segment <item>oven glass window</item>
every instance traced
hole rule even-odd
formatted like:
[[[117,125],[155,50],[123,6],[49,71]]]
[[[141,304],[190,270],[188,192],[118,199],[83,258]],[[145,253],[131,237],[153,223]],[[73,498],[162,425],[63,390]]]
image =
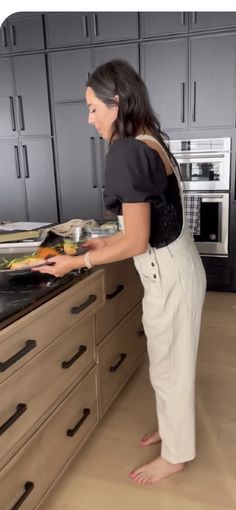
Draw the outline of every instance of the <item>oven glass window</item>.
[[[206,162],[181,162],[179,165],[181,174],[183,181],[219,181],[221,172],[221,162],[217,161],[216,162],[212,161],[208,161]]]
[[[218,202],[201,202],[200,215],[200,235],[194,235],[195,241],[200,242],[211,242],[213,243],[217,242],[221,242],[222,232],[221,233],[222,215],[222,203]]]

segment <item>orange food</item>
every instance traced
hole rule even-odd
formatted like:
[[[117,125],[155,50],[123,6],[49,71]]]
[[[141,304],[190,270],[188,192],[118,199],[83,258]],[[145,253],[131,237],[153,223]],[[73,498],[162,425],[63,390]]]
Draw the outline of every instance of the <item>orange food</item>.
[[[49,247],[41,247],[37,250],[36,254],[37,256],[42,257],[45,259],[47,259],[47,258],[59,255],[55,248]]]
[[[28,269],[39,264],[47,263],[45,262],[47,261],[43,258],[38,256],[32,256],[22,260],[14,261],[11,263],[10,263],[9,267],[11,270]]]

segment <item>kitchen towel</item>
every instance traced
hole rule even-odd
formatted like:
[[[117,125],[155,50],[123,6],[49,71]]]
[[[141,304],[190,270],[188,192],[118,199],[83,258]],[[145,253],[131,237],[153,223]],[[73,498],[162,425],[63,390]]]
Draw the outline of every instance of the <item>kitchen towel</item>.
[[[200,227],[201,229],[200,220],[200,215],[201,199],[202,198],[197,195],[190,194],[192,195],[190,195],[184,194],[184,204],[186,217],[189,227],[190,230],[193,236],[196,235],[200,235]]]

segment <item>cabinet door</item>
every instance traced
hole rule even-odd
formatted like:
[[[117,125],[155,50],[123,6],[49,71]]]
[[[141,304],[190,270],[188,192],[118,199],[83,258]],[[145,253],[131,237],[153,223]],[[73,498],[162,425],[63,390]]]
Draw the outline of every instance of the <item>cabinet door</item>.
[[[112,59],[123,59],[130,63],[133,66],[137,73],[139,73],[139,51],[138,44],[134,43],[135,44],[117,45],[119,46],[99,47],[92,49],[92,56],[94,67],[96,67]]]
[[[196,37],[190,38],[191,86],[190,96],[191,98],[191,112],[190,123],[191,127],[207,127],[224,126],[235,127],[235,97],[236,83],[235,79],[236,75],[236,34],[220,34],[211,36]]]
[[[192,12],[190,16],[190,31],[194,31],[211,29],[222,28],[236,27],[236,12]]]
[[[9,53],[10,49],[10,41],[8,29],[8,24],[9,23],[5,22],[1,25],[0,30],[0,54],[2,54]]]
[[[43,135],[51,133],[50,126],[49,110],[45,61],[44,55],[36,55],[19,56],[13,58],[16,84],[17,96],[18,113],[20,130],[22,135]]]
[[[174,40],[158,41],[143,44],[141,50],[141,63],[142,75],[148,89],[152,106],[160,121],[162,129],[172,129],[185,128],[187,124],[187,40],[183,39]]]
[[[26,201],[24,184],[22,176],[19,147],[17,141],[11,140],[0,140],[0,174],[1,178],[0,191],[0,220],[19,221],[23,221],[27,220]]]
[[[167,34],[186,33],[188,32],[188,14],[185,12],[144,12],[140,14],[141,28],[142,37],[147,37],[151,36]]]
[[[78,49],[80,50],[75,50],[51,53],[49,57],[51,81],[52,85],[52,93],[54,101],[81,100],[85,100],[85,86],[88,76],[91,71],[91,49]]]
[[[83,103],[75,103],[59,104],[55,104],[55,118],[57,138],[58,164],[59,181],[61,201],[61,211],[62,221],[67,220],[72,218],[97,219],[101,218],[101,199],[100,182],[97,165],[97,139],[94,134],[94,130],[87,123],[88,113],[87,106]]]
[[[91,14],[92,30],[92,40],[93,42],[121,40],[138,38],[138,13],[132,12],[99,12]]]
[[[91,33],[90,28],[89,17],[88,13],[84,12],[81,13],[77,12],[63,12],[61,13],[50,13],[46,14],[46,24],[47,42],[47,46],[50,48],[62,47],[71,46],[79,44],[91,43]]]
[[[39,50],[44,49],[44,38],[42,20],[41,14],[29,13],[24,17],[23,13],[20,15],[13,15],[8,18],[9,28],[9,33],[11,45],[14,52],[22,51],[26,51]]]
[[[12,78],[11,63],[10,58],[1,58],[0,61],[0,136],[16,136],[16,132],[17,128],[16,123],[16,106]]]
[[[22,143],[22,152],[23,170],[27,199],[29,221],[56,222],[58,218],[57,215],[57,209],[55,183],[53,163],[51,141],[50,139],[35,139],[25,139]]]

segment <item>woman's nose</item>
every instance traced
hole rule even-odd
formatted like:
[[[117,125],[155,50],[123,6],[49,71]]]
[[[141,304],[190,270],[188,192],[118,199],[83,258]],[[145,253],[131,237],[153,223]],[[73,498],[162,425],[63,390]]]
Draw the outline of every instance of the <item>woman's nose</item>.
[[[92,118],[92,114],[89,113],[88,118],[88,122],[90,125],[94,124],[94,122]]]

